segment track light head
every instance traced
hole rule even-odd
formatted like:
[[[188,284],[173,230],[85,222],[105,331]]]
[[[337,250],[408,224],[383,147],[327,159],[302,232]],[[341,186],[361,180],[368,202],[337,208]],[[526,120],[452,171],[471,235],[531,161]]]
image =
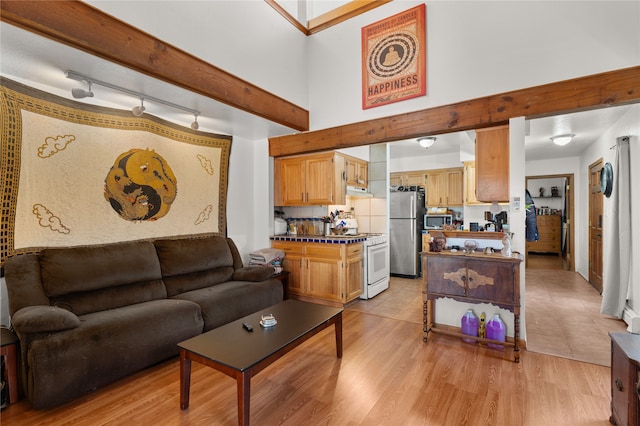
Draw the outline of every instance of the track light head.
[[[198,116],[198,114],[194,114],[194,120],[191,124],[191,129],[194,130],[198,130],[199,128],[199,124],[197,120]]]
[[[141,105],[133,107],[132,110],[133,115],[138,117],[142,115],[146,109],[143,104],[144,100],[143,98],[140,98]]]
[[[73,88],[72,91],[72,96],[77,99],[79,99],[89,97],[93,97],[94,95],[92,91],[91,90],[91,83],[89,80],[88,85],[88,90],[86,90],[79,88]]]

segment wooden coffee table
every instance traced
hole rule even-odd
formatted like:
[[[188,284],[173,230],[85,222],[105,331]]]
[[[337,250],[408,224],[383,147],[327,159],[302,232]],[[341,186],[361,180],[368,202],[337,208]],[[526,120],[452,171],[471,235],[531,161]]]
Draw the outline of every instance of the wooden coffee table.
[[[183,410],[189,407],[191,363],[193,361],[209,366],[237,380],[238,424],[249,425],[250,403],[250,382],[252,377],[294,348],[329,326],[334,325],[337,357],[342,358],[342,315],[343,309],[293,300],[288,300],[180,343],[180,405]],[[273,327],[264,329],[259,323],[264,314],[273,314],[278,323]],[[245,321],[253,326],[253,332],[246,331],[242,325]]]

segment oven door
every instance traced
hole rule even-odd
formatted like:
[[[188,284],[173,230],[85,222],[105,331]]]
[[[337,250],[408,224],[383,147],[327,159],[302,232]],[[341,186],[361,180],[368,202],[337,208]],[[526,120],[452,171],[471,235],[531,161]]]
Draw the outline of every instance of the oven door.
[[[388,242],[367,247],[367,285],[373,284],[385,278],[389,278],[388,249]]]

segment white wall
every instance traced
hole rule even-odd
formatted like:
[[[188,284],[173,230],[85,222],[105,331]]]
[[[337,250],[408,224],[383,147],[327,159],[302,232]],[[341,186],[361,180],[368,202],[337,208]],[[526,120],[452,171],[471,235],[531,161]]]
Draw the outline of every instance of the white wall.
[[[640,170],[637,166],[640,162],[640,105],[635,105],[610,129],[604,134],[581,156],[579,166],[581,179],[580,184],[576,184],[576,194],[585,194],[576,204],[576,220],[580,220],[583,225],[576,228],[576,237],[580,239],[576,243],[576,247],[584,246],[580,257],[576,256],[576,263],[579,259],[583,268],[580,273],[588,279],[588,220],[589,202],[588,198],[589,188],[588,173],[589,165],[601,158],[606,162],[615,163],[615,150],[609,148],[615,145],[617,137],[628,135],[632,136],[630,144],[631,184],[633,193],[631,199],[632,225],[632,261],[630,266],[631,270],[632,287],[629,305],[635,311],[640,313],[640,268],[638,260],[640,259],[640,226],[637,226],[640,218],[640,187]],[[604,217],[603,224],[607,223],[612,210],[611,199],[604,198]],[[603,230],[604,238],[616,238],[615,235],[608,234],[605,226]],[[605,269],[608,262],[608,254],[605,250],[603,254]],[[603,281],[603,286],[610,284]]]
[[[232,0],[200,1],[157,0],[141,1],[113,1],[87,0],[89,4],[162,40],[194,55],[211,64],[304,108],[308,107],[306,36],[290,24],[263,0],[237,1]]]
[[[366,110],[361,108],[361,28],[372,23],[408,9],[424,2],[399,0],[391,2],[341,24],[315,34],[309,38],[309,106],[311,113],[311,129],[319,129],[422,109],[533,86],[640,64],[640,2],[610,1],[436,1],[426,3],[427,96]]]

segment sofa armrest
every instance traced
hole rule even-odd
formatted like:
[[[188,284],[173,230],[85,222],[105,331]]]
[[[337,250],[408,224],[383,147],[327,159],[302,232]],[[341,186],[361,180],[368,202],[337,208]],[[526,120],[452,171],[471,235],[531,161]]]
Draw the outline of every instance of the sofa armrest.
[[[80,325],[80,320],[74,313],[58,307],[39,305],[25,307],[20,309],[12,316],[11,321],[14,329],[20,334],[60,331],[75,328]]]
[[[266,280],[270,278],[274,275],[275,269],[270,266],[250,266],[241,268],[235,270],[233,274],[233,280],[238,281],[252,281],[257,282]]]

